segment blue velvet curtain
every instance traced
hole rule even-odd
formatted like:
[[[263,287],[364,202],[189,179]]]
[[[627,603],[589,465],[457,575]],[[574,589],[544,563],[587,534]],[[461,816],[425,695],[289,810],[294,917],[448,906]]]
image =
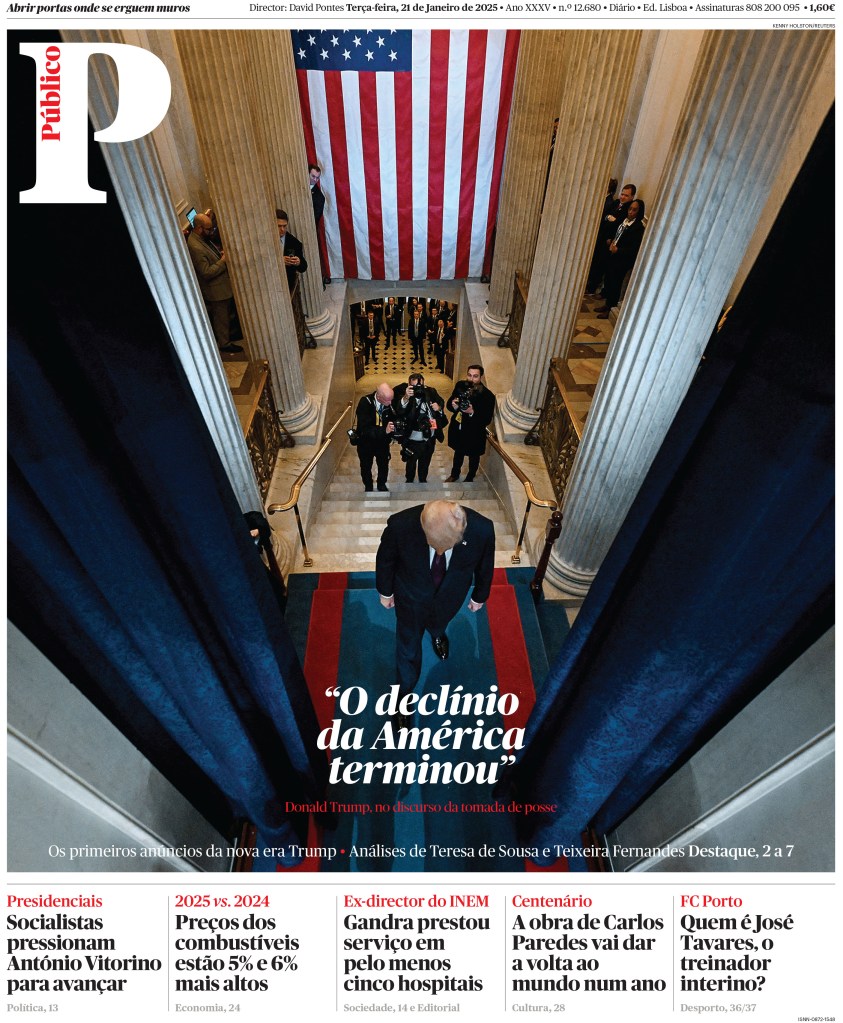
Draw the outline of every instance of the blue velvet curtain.
[[[828,229],[828,205],[834,177],[833,122],[831,113],[722,332],[709,345],[706,358],[552,669],[530,722],[526,747],[510,779],[526,800],[559,806],[556,813],[533,819],[528,834],[538,844],[572,840],[590,822],[602,833],[623,819],[651,790],[793,661],[831,623],[833,574],[833,230]]]
[[[107,204],[70,207],[20,206],[14,193],[28,184],[23,160],[20,173],[10,173],[9,387],[9,604],[12,621],[219,827],[242,815],[256,822],[265,840],[275,845],[302,836],[303,819],[284,813],[284,801],[316,798],[325,781],[325,761],[314,745],[317,727],[302,673],[265,571],[145,283],[113,192]],[[23,103],[10,140],[31,150],[32,113]],[[111,189],[98,150],[91,148],[91,184]],[[17,95],[33,96],[30,61],[20,84]]]

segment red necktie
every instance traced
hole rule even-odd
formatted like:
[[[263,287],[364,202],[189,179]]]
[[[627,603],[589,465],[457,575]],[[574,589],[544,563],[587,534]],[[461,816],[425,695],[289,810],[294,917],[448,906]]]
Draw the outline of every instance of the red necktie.
[[[431,575],[435,590],[438,590],[444,579],[446,572],[446,560],[444,552],[443,554],[435,554],[431,566]]]

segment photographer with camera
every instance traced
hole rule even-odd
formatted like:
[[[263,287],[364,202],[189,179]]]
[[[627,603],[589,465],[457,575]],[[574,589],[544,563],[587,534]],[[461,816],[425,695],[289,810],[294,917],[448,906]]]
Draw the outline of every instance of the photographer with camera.
[[[394,391],[386,382],[382,382],[373,394],[366,395],[360,399],[356,412],[356,429],[349,432],[352,444],[356,443],[362,481],[366,492],[373,492],[372,462],[377,461],[377,491],[388,492],[387,482],[390,454],[390,443],[395,430],[395,415],[391,404],[394,397]]]
[[[480,457],[486,450],[486,428],[493,419],[496,404],[494,395],[485,386],[482,381],[484,371],[481,365],[476,364],[468,367],[466,380],[459,381],[446,405],[455,413],[451,418],[448,433],[448,445],[455,451],[451,473],[445,482],[451,483],[459,480],[464,458],[468,456],[468,473],[465,478],[466,483],[472,482],[479,466]]]
[[[401,384],[395,389],[393,407],[399,419],[398,435],[402,437],[401,456],[405,464],[406,482],[413,483],[418,469],[418,482],[425,483],[436,442],[444,439],[443,431],[447,421],[444,411],[444,401],[435,389],[425,386],[423,374],[413,373],[406,384]]]

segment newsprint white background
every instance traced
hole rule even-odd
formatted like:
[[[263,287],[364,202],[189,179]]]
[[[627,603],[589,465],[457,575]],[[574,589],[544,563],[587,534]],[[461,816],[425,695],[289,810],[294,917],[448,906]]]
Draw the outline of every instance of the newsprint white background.
[[[743,1016],[764,1023],[843,1019],[841,933],[843,906],[836,874],[748,874],[592,875],[313,875],[119,874],[6,874],[5,913],[21,913],[8,902],[13,897],[92,895],[102,900],[101,909],[82,911],[103,919],[103,935],[116,938],[116,957],[159,958],[162,968],[145,972],[80,972],[79,977],[129,976],[123,993],[9,994],[3,980],[9,1017],[139,1021],[166,1017],[186,1020],[226,1014],[226,1019],[351,1019],[364,1021],[416,1017],[488,1021],[555,1017],[560,1020],[647,1023]],[[294,20],[250,13],[247,0],[189,0],[190,15],[143,20],[143,27],[200,30],[307,27],[382,28],[531,28],[762,29],[786,22],[795,28],[814,23],[834,24],[837,13],[760,15],[750,18],[599,14],[594,21],[583,17],[548,20],[530,12],[497,16],[415,17],[378,14],[296,15]],[[772,950],[751,955],[771,960],[764,974],[736,973],[766,978],[753,994],[684,994],[680,991],[682,915],[705,919],[747,916],[793,920],[793,928],[762,932],[756,938],[772,937]],[[482,980],[482,991],[430,994],[397,991],[360,993],[343,989],[348,978],[383,980],[390,973],[378,968],[377,958],[397,954],[344,950],[343,938],[380,937],[384,932],[345,930],[346,915],[376,915],[373,909],[353,909],[348,900],[372,897],[422,899],[422,908],[394,908],[394,915],[413,918],[415,930],[389,933],[411,939],[414,949],[397,955],[451,959],[450,976]],[[210,953],[224,960],[220,986],[238,974],[249,984],[265,979],[267,990],[175,995],[174,960],[199,954],[173,951],[178,913],[206,919],[239,919],[241,927],[222,935],[290,937],[289,952],[252,952],[251,972],[229,962],[229,952]],[[575,991],[512,995],[513,935],[544,938],[587,937],[589,951],[523,952],[522,957],[597,958],[600,980],[627,980],[627,993]],[[4,29],[137,27],[132,17],[51,14],[38,2],[39,14],[12,14],[4,3]],[[655,939],[649,951],[595,950],[591,939],[631,933]],[[419,919],[489,918],[489,930],[419,931]],[[543,915],[580,921],[586,913],[600,922],[598,930],[529,929],[529,920]],[[518,899],[543,897],[591,899],[591,908],[520,909]],[[682,897],[730,900],[741,908],[682,908]],[[269,908],[232,908],[236,895],[268,896]],[[662,993],[632,993],[634,979],[666,982]],[[6,929],[3,950],[4,975],[9,978],[10,937],[39,934]],[[442,937],[445,951],[418,949],[419,937]],[[178,897],[209,898],[206,908],[177,908]],[[256,918],[272,919],[275,929],[260,931]],[[756,936],[741,930],[721,932],[730,937]],[[698,937],[717,938],[718,930],[701,930]],[[567,976],[582,979],[590,974],[574,969]],[[464,900],[462,909],[450,906],[453,897]],[[207,970],[179,974],[204,978]],[[650,929],[655,918],[664,921],[662,929]],[[525,929],[513,929],[520,913]],[[431,898],[443,909],[427,908]]]

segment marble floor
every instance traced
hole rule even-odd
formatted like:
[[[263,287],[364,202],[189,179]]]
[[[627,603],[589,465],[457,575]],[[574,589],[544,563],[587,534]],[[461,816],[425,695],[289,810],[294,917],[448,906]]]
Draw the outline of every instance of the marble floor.
[[[249,415],[258,392],[257,387],[260,379],[262,367],[248,360],[248,350],[241,354],[227,354],[221,353],[223,367],[228,383],[241,426],[245,430]]]
[[[435,357],[425,349],[425,364],[413,361],[413,352],[411,343],[406,336],[398,333],[397,343],[390,342],[390,346],[387,350],[385,339],[381,338],[377,347],[375,359],[364,365],[364,378],[358,382],[365,387],[364,380],[386,379],[391,383],[406,381],[411,372],[421,372],[425,377],[426,382],[433,386],[446,398],[450,392],[450,378],[435,370]],[[435,381],[446,381],[447,393]]]
[[[569,406],[581,431],[584,425],[609,346],[614,326],[614,319],[598,319],[596,310],[602,306],[603,299],[588,295],[583,298],[567,359],[559,368]]]

